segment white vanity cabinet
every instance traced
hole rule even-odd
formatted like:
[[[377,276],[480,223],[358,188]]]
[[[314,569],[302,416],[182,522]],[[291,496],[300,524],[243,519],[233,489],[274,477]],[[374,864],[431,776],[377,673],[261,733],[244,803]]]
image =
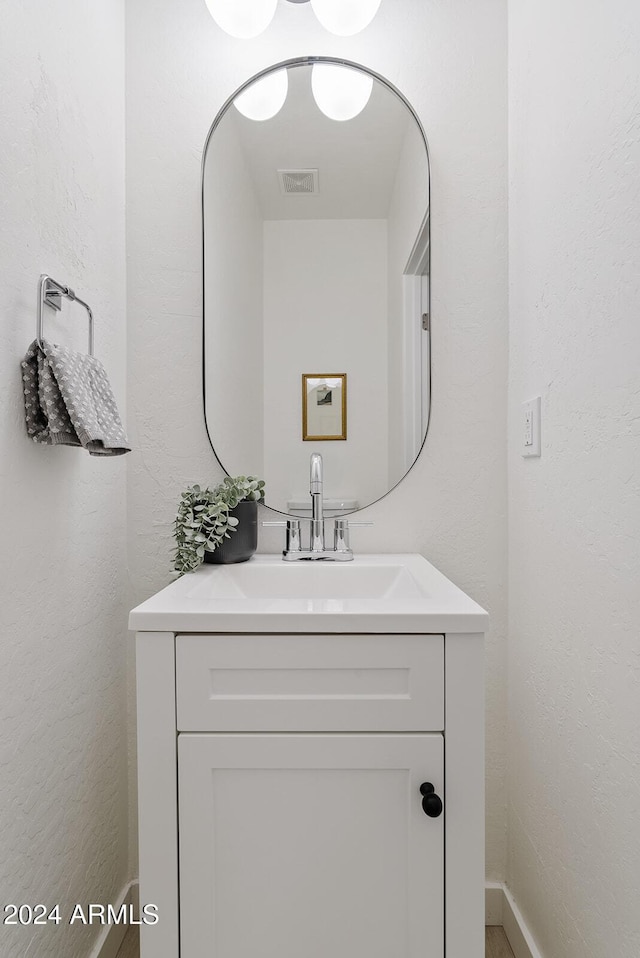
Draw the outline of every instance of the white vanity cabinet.
[[[484,868],[483,635],[472,630],[487,614],[467,608],[469,631],[416,632],[418,619],[399,615],[400,631],[338,632],[338,620],[320,619],[332,628],[310,632],[205,630],[193,629],[203,619],[164,615],[172,631],[143,631],[138,624],[158,624],[161,605],[145,604],[132,614],[136,635],[140,884],[141,903],[158,906],[159,923],[141,927],[141,958],[484,958]],[[164,593],[194,587],[180,579]]]
[[[347,563],[283,563],[280,556],[260,555],[234,566],[209,566],[177,580],[133,610],[128,623],[136,633],[140,900],[158,907],[159,923],[141,926],[141,958],[484,958],[484,687],[483,638],[488,614],[420,555],[368,555]]]

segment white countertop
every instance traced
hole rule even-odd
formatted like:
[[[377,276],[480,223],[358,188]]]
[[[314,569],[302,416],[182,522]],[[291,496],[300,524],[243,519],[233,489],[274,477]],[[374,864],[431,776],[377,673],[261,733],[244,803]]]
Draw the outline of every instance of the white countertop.
[[[351,562],[284,562],[279,555],[255,555],[249,562],[233,565],[203,565],[194,573],[181,577],[131,611],[128,628],[137,631],[188,632],[297,633],[477,633],[486,631],[489,615],[477,604],[420,555],[359,555]]]

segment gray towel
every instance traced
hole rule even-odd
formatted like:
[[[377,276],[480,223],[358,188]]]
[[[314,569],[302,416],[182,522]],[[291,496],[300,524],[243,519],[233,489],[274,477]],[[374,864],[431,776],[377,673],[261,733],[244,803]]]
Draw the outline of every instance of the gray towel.
[[[83,446],[91,455],[114,456],[131,451],[118,413],[115,400],[103,364],[94,357],[43,341],[40,347],[34,340],[21,364],[25,404],[27,432],[34,441],[39,443]]]

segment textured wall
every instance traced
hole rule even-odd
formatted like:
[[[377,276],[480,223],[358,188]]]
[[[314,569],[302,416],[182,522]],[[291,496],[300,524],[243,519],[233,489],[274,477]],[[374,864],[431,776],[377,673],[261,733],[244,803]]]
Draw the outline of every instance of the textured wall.
[[[0,902],[60,904],[63,917],[76,901],[112,901],[127,878],[126,835],[126,708],[124,675],[125,611],[125,459],[95,459],[79,449],[38,447],[25,436],[19,362],[35,333],[36,281],[43,270],[75,287],[95,308],[97,349],[111,376],[116,395],[123,403],[125,386],[123,0],[10,1],[3,3],[0,42],[0,273],[3,319],[0,331],[0,500],[2,504],[0,636],[2,666],[0,673]],[[18,930],[0,926],[0,954],[5,958],[85,958],[98,929],[64,923],[57,927]],[[49,336],[83,348],[86,343],[86,314],[68,303],[60,320],[47,321]]]
[[[510,503],[510,613],[509,882],[544,955],[554,958],[636,958],[640,951],[640,665],[638,625],[640,618],[640,84],[639,80],[640,8],[636,0],[512,0],[510,7],[510,268],[511,272]],[[520,459],[520,402],[542,394],[542,459]]]
[[[506,287],[506,0],[396,0],[384,3],[376,20],[362,35],[347,39],[333,37],[320,28],[309,5],[279,4],[274,22],[263,36],[251,42],[232,41],[214,25],[203,0],[131,0],[127,4],[127,104],[129,401],[136,451],[132,457],[129,505],[133,600],[141,600],[169,582],[170,527],[180,489],[186,482],[215,480],[220,475],[204,429],[201,393],[201,271],[199,194],[201,154],[207,131],[219,107],[241,82],[267,64],[292,56],[312,54],[339,55],[371,65],[399,87],[418,111],[430,142],[432,168],[433,320],[433,413],[426,447],[416,467],[392,494],[362,515],[377,524],[354,535],[354,547],[361,551],[419,551],[429,558],[493,614],[487,654],[488,728],[488,876],[503,878],[505,846],[504,780],[506,512],[506,389],[507,367]],[[262,531],[261,550],[274,552],[282,547],[281,529]]]

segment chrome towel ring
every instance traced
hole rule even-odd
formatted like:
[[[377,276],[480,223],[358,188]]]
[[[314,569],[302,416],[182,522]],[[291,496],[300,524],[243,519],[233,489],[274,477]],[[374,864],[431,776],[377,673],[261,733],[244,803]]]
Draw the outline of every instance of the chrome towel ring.
[[[87,311],[89,322],[88,352],[90,356],[94,356],[94,319],[92,311],[89,305],[75,294],[71,288],[57,282],[46,274],[42,274],[39,279],[38,288],[36,342],[42,347],[44,310],[45,304],[60,312],[63,298],[79,303]]]

